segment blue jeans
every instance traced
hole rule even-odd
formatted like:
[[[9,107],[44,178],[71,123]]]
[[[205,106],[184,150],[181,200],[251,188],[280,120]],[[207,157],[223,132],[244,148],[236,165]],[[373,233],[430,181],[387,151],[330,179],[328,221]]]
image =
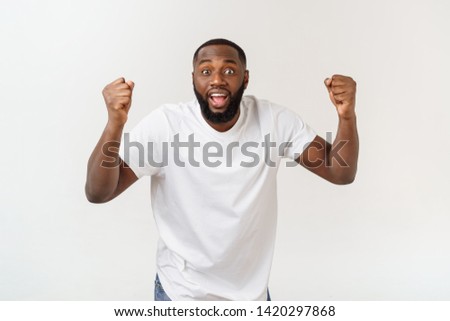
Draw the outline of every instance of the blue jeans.
[[[167,295],[162,286],[159,279],[158,274],[156,274],[155,284],[154,291],[154,301],[171,301],[171,300]]]
[[[163,288],[160,282],[158,275],[156,275],[154,293],[154,301],[171,301],[171,300],[166,293]],[[267,290],[267,301],[271,301],[269,290]]]

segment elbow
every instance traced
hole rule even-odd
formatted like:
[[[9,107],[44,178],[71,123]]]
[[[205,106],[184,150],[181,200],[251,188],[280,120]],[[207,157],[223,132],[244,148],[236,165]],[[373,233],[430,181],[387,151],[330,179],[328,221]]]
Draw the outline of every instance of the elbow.
[[[357,170],[356,166],[350,166],[344,169],[342,168],[330,168],[328,177],[330,178],[329,181],[334,184],[339,185],[347,185],[352,184],[355,180],[357,172]]]
[[[95,204],[99,204],[104,203],[107,201],[102,198],[95,195],[90,194],[86,193],[86,197],[89,202]]]
[[[93,204],[101,204],[107,202],[101,198],[94,196],[86,194],[86,197],[89,202]]]
[[[331,181],[333,183],[337,185],[347,185],[351,184],[355,181],[356,175],[347,175],[349,176],[338,177]]]
[[[85,190],[85,194],[86,198],[90,203],[97,204],[105,203],[109,201],[109,198],[104,195],[103,195],[100,193],[96,193],[92,191],[86,185]]]
[[[347,178],[334,181],[333,183],[337,185],[348,185],[353,183],[355,179],[355,177],[350,177],[352,178]]]

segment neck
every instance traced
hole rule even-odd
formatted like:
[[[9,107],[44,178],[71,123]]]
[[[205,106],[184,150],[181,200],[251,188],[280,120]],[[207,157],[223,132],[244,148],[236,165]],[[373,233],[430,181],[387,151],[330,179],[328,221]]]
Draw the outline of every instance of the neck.
[[[232,128],[234,126],[238,119],[240,114],[240,110],[238,110],[238,111],[234,117],[229,121],[224,123],[214,123],[206,119],[202,113],[202,115],[205,120],[211,127],[217,131],[221,132],[225,132]]]

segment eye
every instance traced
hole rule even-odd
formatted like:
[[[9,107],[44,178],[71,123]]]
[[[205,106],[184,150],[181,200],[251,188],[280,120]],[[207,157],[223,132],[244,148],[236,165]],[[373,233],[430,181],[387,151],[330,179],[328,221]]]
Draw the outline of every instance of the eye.
[[[224,74],[227,75],[232,75],[236,72],[232,69],[230,68],[228,68],[224,70]]]
[[[210,75],[210,73],[211,73],[209,69],[203,69],[202,71],[201,69],[201,74],[204,75]]]

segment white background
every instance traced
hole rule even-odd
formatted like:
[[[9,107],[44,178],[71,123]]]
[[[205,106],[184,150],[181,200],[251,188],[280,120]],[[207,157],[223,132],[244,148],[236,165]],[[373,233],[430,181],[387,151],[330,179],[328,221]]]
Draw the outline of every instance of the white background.
[[[0,165],[0,300],[149,300],[153,299],[154,259],[157,236],[150,207],[148,178],[142,179],[117,199],[107,204],[93,205],[85,200],[84,189],[87,160],[105,125],[106,112],[100,90],[119,75],[135,81],[134,99],[127,129],[133,127],[142,117],[162,103],[192,100],[193,96],[190,73],[192,54],[199,45],[210,38],[226,37],[240,44],[247,53],[251,78],[247,93],[293,108],[321,135],[336,129],[337,119],[322,80],[334,73],[350,75],[358,82],[357,107],[361,148],[358,177],[354,184],[344,187],[331,185],[299,167],[279,169],[279,215],[278,236],[269,289],[274,300],[450,300],[449,138],[450,30],[448,1],[356,1],[258,1],[254,0],[132,1],[3,1],[0,5],[0,134],[2,139]]]

